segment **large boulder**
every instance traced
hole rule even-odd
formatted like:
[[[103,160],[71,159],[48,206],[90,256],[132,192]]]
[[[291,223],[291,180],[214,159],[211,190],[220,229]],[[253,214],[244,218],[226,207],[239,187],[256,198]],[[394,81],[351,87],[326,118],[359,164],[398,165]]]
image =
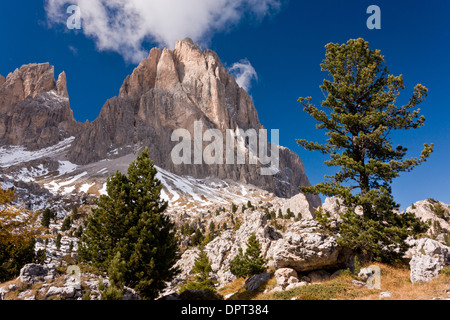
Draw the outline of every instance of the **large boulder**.
[[[60,296],[66,298],[74,298],[76,293],[76,291],[74,287],[73,286],[63,287],[59,287],[51,286],[47,292],[46,297],[56,296]]]
[[[266,283],[270,280],[271,276],[271,274],[269,273],[264,273],[262,274],[258,274],[253,276],[246,280],[245,285],[247,291],[252,292],[258,290],[262,284]]]
[[[414,255],[410,262],[410,267],[411,271],[410,275],[410,279],[412,283],[425,283],[429,282],[439,276],[439,274],[443,267],[443,265],[439,258],[433,257],[426,255]]]
[[[242,226],[237,230],[227,230],[206,245],[204,249],[212,265],[212,274],[221,286],[228,284],[237,278],[230,273],[230,264],[242,248],[243,252],[248,248],[246,244],[251,234],[255,233],[256,237],[260,244],[262,256],[268,261],[267,267],[276,269],[287,268],[293,269],[294,273],[336,268],[341,266],[345,261],[343,251],[338,247],[335,236],[322,234],[320,225],[314,220],[305,219],[287,226],[286,232],[276,230],[269,224],[265,215],[258,211],[246,210],[242,217]],[[167,295],[173,293],[179,285],[188,278],[198,253],[198,249],[188,249],[183,254],[181,258],[176,264],[182,271],[162,295]],[[286,285],[295,284],[293,278],[298,282],[296,274],[291,277],[286,278]]]
[[[292,268],[299,272],[311,271],[336,267],[339,263],[340,255],[341,251],[334,236],[322,234],[319,230],[320,228],[319,224],[313,220],[305,220],[293,224],[285,234],[282,239],[277,240],[271,245],[267,256],[270,260],[269,265],[276,268]]]

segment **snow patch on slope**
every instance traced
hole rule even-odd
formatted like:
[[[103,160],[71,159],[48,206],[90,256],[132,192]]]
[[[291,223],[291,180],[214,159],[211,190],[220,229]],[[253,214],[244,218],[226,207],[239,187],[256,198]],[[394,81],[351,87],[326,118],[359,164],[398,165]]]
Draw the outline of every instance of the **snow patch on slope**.
[[[51,157],[67,149],[74,140],[75,136],[62,141],[56,145],[50,147],[35,151],[28,151],[24,146],[18,146],[0,147],[0,167],[5,168],[16,165],[19,163],[24,163],[46,157]]]

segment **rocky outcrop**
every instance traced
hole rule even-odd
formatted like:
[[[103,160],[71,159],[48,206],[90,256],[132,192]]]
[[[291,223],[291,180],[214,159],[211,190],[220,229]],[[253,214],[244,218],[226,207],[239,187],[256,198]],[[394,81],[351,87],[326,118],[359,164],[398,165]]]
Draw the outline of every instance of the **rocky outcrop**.
[[[21,282],[30,283],[43,282],[46,280],[51,280],[55,278],[58,273],[56,269],[56,265],[51,265],[27,264],[21,269],[20,273],[19,278]]]
[[[410,270],[411,268],[410,278],[412,283],[426,283],[439,276],[440,272],[446,265],[450,265],[450,248],[434,240],[426,238],[424,238],[415,242],[415,244],[412,250],[413,255],[410,261]]]
[[[173,142],[171,138],[175,129],[187,129],[194,137],[194,121],[202,121],[204,132],[209,129],[221,130],[225,141],[226,130],[247,129],[262,129],[257,112],[249,95],[240,87],[222,64],[216,53],[210,50],[203,51],[189,39],[177,42],[174,50],[154,48],[146,59],[125,79],[118,96],[107,101],[97,119],[77,138],[68,154],[69,160],[77,164],[86,164],[102,160],[109,157],[119,157],[132,153],[137,153],[145,147],[149,147],[150,155],[157,166],[176,174],[202,178],[212,177],[255,185],[283,197],[290,197],[299,193],[298,187],[310,185],[302,162],[297,154],[285,148],[279,147],[280,160],[279,173],[274,176],[263,176],[260,171],[261,165],[225,165],[189,164],[175,165],[171,159],[171,152],[179,142]],[[316,205],[320,204],[318,197],[308,197]]]
[[[328,269],[336,269],[345,266],[346,261],[333,236],[325,236],[320,233],[320,226],[316,221],[305,219],[287,226],[286,232],[277,230],[268,223],[265,215],[257,211],[253,212],[248,209],[242,215],[242,225],[237,231],[231,230],[224,231],[212,241],[206,245],[204,249],[212,265],[212,274],[221,286],[236,280],[235,276],[229,271],[231,262],[238,253],[240,248],[245,252],[247,248],[246,244],[251,234],[255,234],[261,246],[262,255],[268,262],[266,267],[277,270],[275,276],[280,282],[279,286],[283,289],[291,285],[291,287],[305,285],[305,281],[299,281],[297,273],[306,274],[313,271]],[[165,295],[173,292],[175,288],[188,278],[199,250],[196,248],[186,250],[176,265],[181,269],[181,273],[170,285]],[[325,270],[312,275],[316,280],[316,275],[324,279]],[[328,278],[331,276],[326,272]]]
[[[416,202],[412,206],[408,207],[406,211],[414,213],[416,217],[420,218],[424,222],[428,222],[430,225],[430,229],[427,233],[443,243],[444,235],[450,233],[450,205],[430,199]]]
[[[25,65],[9,74],[6,79],[0,81],[0,145],[19,145],[24,146],[31,150],[35,150],[54,145],[63,140],[80,132],[84,126],[75,121],[69,104],[66,79],[65,73],[60,74],[56,83],[54,75],[54,67],[46,63]]]
[[[298,216],[304,219],[315,219],[315,209],[321,204],[315,202],[311,198],[309,199],[305,195],[301,193],[290,198],[285,201],[282,207],[282,214],[287,215],[289,209],[296,217]]]

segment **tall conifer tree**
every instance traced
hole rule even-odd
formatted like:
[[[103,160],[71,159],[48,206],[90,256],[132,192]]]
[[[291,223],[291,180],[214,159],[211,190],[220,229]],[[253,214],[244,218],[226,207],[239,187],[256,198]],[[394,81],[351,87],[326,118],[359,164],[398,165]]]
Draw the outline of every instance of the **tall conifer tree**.
[[[127,176],[118,172],[107,180],[107,195],[101,196],[98,202],[98,208],[94,210],[89,219],[89,223],[83,235],[79,250],[81,258],[92,261],[96,265],[106,270],[114,258],[119,257],[127,265],[123,277],[124,284],[135,289],[143,299],[155,299],[171,279],[179,272],[174,266],[179,257],[178,250],[178,241],[175,234],[175,226],[168,216],[164,215],[168,203],[161,200],[160,195],[162,187],[161,183],[156,177],[157,171],[149,157],[148,149],[145,149],[141,155],[129,166]]]
[[[402,106],[396,106],[400,92],[405,88],[402,74],[396,77],[388,72],[384,58],[379,50],[369,50],[369,43],[360,38],[341,45],[331,43],[326,46],[326,57],[321,66],[323,71],[328,71],[330,78],[325,79],[321,88],[326,97],[321,110],[311,104],[312,98],[300,98],[299,102],[304,106],[304,110],[319,122],[317,129],[325,130],[328,137],[327,143],[321,144],[304,140],[297,140],[299,145],[310,151],[318,151],[331,157],[325,164],[330,167],[341,168],[335,175],[325,177],[326,181],[315,186],[301,188],[302,192],[339,197],[349,209],[343,216],[344,221],[340,229],[340,244],[365,254],[377,260],[390,260],[400,257],[407,247],[404,241],[411,233],[423,231],[424,227],[410,214],[399,215],[394,212],[400,206],[393,200],[391,184],[393,179],[426,161],[433,150],[433,145],[426,144],[419,158],[405,159],[407,149],[400,145],[395,147],[391,140],[392,132],[396,130],[418,129],[424,125],[425,119],[416,108],[427,97],[428,89],[419,83],[415,88],[414,92],[408,103]],[[357,215],[355,211],[357,207],[362,209],[363,215]]]

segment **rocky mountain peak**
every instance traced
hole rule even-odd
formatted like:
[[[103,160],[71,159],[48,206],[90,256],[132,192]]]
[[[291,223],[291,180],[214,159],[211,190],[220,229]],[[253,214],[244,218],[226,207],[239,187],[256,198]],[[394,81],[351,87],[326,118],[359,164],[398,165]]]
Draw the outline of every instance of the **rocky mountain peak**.
[[[3,99],[5,96],[5,92],[10,94],[5,98],[9,98],[8,103],[16,103],[27,98],[33,98],[39,94],[51,91],[51,90],[55,89],[54,67],[47,63],[38,64],[35,63],[31,64],[25,65],[18,69],[8,75],[0,90]]]
[[[57,81],[55,81],[54,67],[48,63],[32,64],[25,65],[11,73],[4,80],[0,78],[0,143],[6,145],[20,145],[32,149],[38,149],[53,145],[64,139],[76,134],[81,130],[82,126],[76,122],[69,104],[66,76],[64,72],[60,74]]]
[[[57,91],[56,91],[58,95],[64,98],[69,98],[68,92],[67,89],[67,81],[65,72],[63,71],[58,77],[58,79],[56,83],[56,87]]]
[[[135,97],[139,97],[150,90],[155,87],[156,78],[157,72],[157,68],[161,55],[161,49],[157,48],[153,48],[150,52],[149,56],[140,63],[135,69],[131,75],[126,78],[120,90],[119,96],[120,98]]]
[[[212,121],[219,128],[234,128],[238,127],[244,129],[253,128],[257,129],[261,127],[257,113],[249,96],[236,82],[234,78],[223,65],[216,53],[208,49],[204,51],[190,39],[185,39],[177,42],[174,50],[154,48],[150,51],[149,56],[138,65],[130,76],[126,78],[120,90],[119,98],[139,99],[151,90],[156,89],[173,93],[189,101]]]

